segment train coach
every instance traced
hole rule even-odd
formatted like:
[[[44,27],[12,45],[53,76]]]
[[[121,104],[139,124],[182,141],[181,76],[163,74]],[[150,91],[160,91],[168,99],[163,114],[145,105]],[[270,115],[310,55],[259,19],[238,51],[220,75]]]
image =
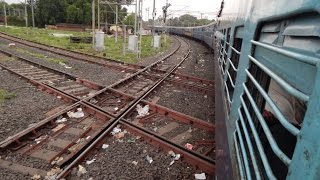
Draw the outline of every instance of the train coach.
[[[221,7],[219,16],[215,22],[205,26],[193,27],[167,27],[168,31],[173,34],[181,35],[196,39],[205,43],[215,52],[217,69],[216,86],[216,147],[217,179],[319,179],[320,175],[320,118],[320,73],[319,69],[320,55],[320,0],[258,0],[254,1],[246,0],[226,0],[221,2]]]

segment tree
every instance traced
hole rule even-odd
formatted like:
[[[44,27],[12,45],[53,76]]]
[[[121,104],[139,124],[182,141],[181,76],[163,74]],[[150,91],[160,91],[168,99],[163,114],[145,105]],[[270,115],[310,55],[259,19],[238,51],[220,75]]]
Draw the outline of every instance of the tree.
[[[133,27],[134,26],[135,18],[135,13],[132,13],[128,15],[124,18],[124,21],[123,21],[125,25]]]
[[[38,0],[36,3],[36,15],[37,25],[41,27],[42,27],[47,24],[51,24],[62,23],[66,22],[66,8],[68,4],[67,4],[66,0]]]
[[[67,18],[66,22],[69,23],[75,23],[79,22],[79,9],[74,5],[69,5],[67,8],[66,13],[67,11]]]

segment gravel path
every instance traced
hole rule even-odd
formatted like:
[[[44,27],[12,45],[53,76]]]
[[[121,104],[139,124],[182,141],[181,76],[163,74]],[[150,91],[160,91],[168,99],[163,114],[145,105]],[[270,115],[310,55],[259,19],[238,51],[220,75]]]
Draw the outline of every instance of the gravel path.
[[[215,102],[214,93],[210,94],[205,94],[199,93],[186,89],[182,88],[166,83],[159,87],[152,93],[146,98],[151,101],[155,96],[160,97],[160,99],[157,103],[161,105],[191,116],[205,120],[209,122],[214,122],[214,116]],[[188,41],[192,49],[192,52],[188,58],[184,62],[181,67],[175,72],[196,76],[210,80],[214,80],[214,72],[209,68],[213,68],[213,54],[206,54],[210,52],[206,47],[195,41],[184,38],[182,38],[186,41]],[[199,61],[198,65],[195,60],[199,57],[203,58],[206,61]],[[209,64],[207,66],[203,64]]]
[[[169,165],[172,159],[168,153],[164,151],[156,149],[152,146],[132,135],[128,133],[121,140],[114,137],[109,138],[105,143],[109,145],[108,149],[103,149],[100,147],[97,154],[86,159],[89,160],[96,159],[96,161],[89,165],[84,162],[81,165],[86,168],[87,172],[81,176],[77,175],[78,167],[73,169],[72,174],[66,179],[86,179],[93,178],[94,180],[99,179],[165,179],[194,179],[194,173],[200,173],[200,171],[196,170],[190,165],[180,159],[180,160],[175,161],[173,165]],[[145,158],[149,155],[154,161],[150,164]],[[136,165],[132,162],[136,161]]]
[[[11,42],[5,39],[0,38],[0,48],[6,50],[10,52],[24,57],[37,63],[65,72],[73,74],[81,78],[90,80],[99,83],[103,85],[109,85],[119,80],[124,77],[125,73],[121,72],[105,67],[70,58],[34,48],[23,45],[15,43],[17,45],[13,48],[9,48],[7,45]],[[49,58],[63,60],[67,66],[73,67],[70,70],[61,65],[57,62],[51,62]],[[46,56],[46,58],[42,57]]]
[[[64,103],[53,96],[37,90],[34,86],[4,70],[0,70],[0,88],[4,89],[12,93],[16,93],[16,97],[6,101],[0,105],[0,141],[1,141],[28,127],[28,125],[38,122],[45,118],[44,114],[55,107],[62,105]]]
[[[172,39],[172,43],[170,47],[171,48],[169,48],[165,51],[156,55],[151,57],[147,57],[142,59],[138,62],[139,65],[143,65],[146,66],[153,63],[167,55],[178,47],[179,43],[177,39],[172,36],[170,38]]]
[[[184,39],[190,43],[192,50],[188,60],[183,63],[180,68],[176,71],[177,73],[186,74],[206,79],[213,80],[214,80],[214,57],[213,53],[211,53],[209,49],[200,43],[199,42],[184,38]]]
[[[167,107],[179,112],[210,122],[214,122],[214,118],[215,114],[214,111],[215,107],[214,94],[208,94],[204,95],[203,93],[198,93],[191,90],[185,89],[171,85],[167,83],[157,88],[157,90],[150,94],[146,99],[150,101],[156,96],[160,98],[157,104]]]

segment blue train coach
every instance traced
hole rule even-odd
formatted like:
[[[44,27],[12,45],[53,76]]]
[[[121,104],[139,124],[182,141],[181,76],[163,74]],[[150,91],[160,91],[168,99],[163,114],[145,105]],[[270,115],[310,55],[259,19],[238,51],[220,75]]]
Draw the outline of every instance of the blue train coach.
[[[216,139],[217,147],[216,151],[217,179],[320,179],[320,73],[319,69],[320,55],[320,0],[223,0],[221,4],[221,8],[217,20],[213,23],[205,26],[195,27],[167,27],[168,32],[189,37],[202,41],[214,50],[216,58],[216,125]]]

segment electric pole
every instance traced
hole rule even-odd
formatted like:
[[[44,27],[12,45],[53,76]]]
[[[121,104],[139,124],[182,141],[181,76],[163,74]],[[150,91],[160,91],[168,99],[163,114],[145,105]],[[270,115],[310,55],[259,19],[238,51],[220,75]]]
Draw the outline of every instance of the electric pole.
[[[95,45],[95,0],[92,0],[92,42],[94,48]]]
[[[153,22],[152,33],[153,37],[151,42],[153,47],[155,35],[155,21],[156,13],[155,4],[155,0],[153,2],[153,10],[152,14]]]
[[[25,12],[25,17],[26,29],[28,26],[28,20],[27,7],[27,0],[25,0],[24,8]]]
[[[6,9],[5,0],[3,0],[3,3],[4,15],[5,26],[7,27],[7,20]]]
[[[116,6],[116,31],[115,42],[119,41],[118,40],[118,3]]]
[[[32,24],[34,28],[35,26],[34,13],[34,0],[31,0],[31,5],[32,19]]]
[[[150,7],[146,8],[147,16],[147,22],[149,22],[149,8]]]
[[[98,10],[97,16],[98,24],[98,31],[100,31],[100,0],[98,0],[97,8]]]

